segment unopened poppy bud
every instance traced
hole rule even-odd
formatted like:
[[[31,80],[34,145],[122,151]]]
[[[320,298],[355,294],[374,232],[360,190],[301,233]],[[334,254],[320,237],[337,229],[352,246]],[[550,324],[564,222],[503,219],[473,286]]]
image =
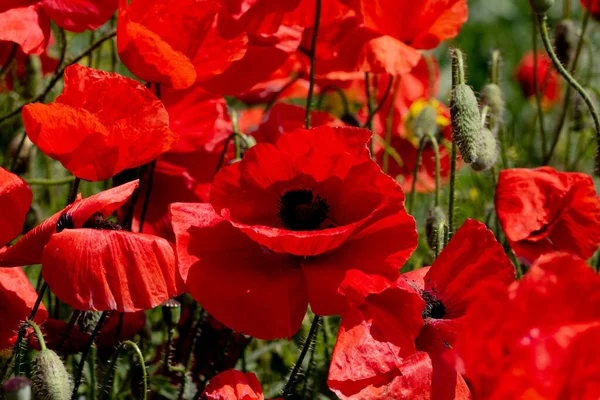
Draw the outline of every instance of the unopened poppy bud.
[[[162,304],[163,319],[169,330],[170,329],[174,329],[178,324],[180,320],[181,316],[181,304],[177,301],[173,299],[170,299]]]
[[[539,14],[543,14],[551,8],[554,2],[554,0],[529,0],[531,6],[534,11]]]
[[[80,330],[84,333],[91,335],[96,327],[101,318],[102,314],[101,312],[93,311],[82,311],[77,319],[77,323]]]
[[[32,379],[32,386],[34,398],[40,400],[62,400],[70,398],[73,387],[71,379],[62,361],[56,353],[49,349],[41,350],[36,356],[35,361],[35,370]]]
[[[413,130],[416,137],[420,139],[426,135],[429,134],[435,135],[437,128],[437,110],[432,106],[428,104],[421,110],[413,122]]]
[[[493,83],[487,83],[482,89],[480,93],[480,97],[482,106],[488,105],[488,119],[496,121],[501,121],[503,113],[504,107],[504,100],[503,95],[501,89],[497,84]]]
[[[575,48],[576,50],[577,35],[575,26],[572,20],[564,19],[559,22],[556,26],[554,44],[557,56],[563,65],[563,66],[567,67],[574,56]]]
[[[572,129],[577,132],[584,130],[585,126],[586,106],[582,98],[578,93],[574,93],[572,97],[572,112],[573,124]]]
[[[4,399],[9,400],[30,400],[32,397],[32,393],[30,381],[24,377],[18,376],[10,379],[3,385],[3,389]]]
[[[478,153],[478,157],[471,165],[472,168],[477,171],[482,171],[491,168],[495,163],[497,159],[498,153],[498,147],[496,139],[493,133],[489,129],[484,128],[481,133],[481,139]]]
[[[427,242],[430,248],[435,251],[437,247],[438,239],[438,232],[439,228],[443,223],[447,221],[446,215],[444,211],[441,207],[433,207],[428,210],[427,215],[425,229],[426,227],[426,234]]]
[[[452,131],[453,140],[457,145],[461,155],[465,162],[470,163],[474,162],[478,155],[479,142],[481,135],[481,118],[477,100],[474,92],[467,84],[457,84],[452,91],[450,104]]]

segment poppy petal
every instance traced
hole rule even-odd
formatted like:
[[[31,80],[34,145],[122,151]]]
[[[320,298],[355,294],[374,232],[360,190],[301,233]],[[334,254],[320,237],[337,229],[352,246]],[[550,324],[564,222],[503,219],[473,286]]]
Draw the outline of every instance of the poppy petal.
[[[227,370],[211,378],[209,383],[203,391],[202,398],[209,400],[264,400],[264,397],[261,385],[254,373],[245,373],[235,370]]]
[[[82,32],[87,29],[94,30],[104,24],[112,17],[116,10],[118,0],[43,0],[42,5],[44,9],[55,23],[59,26],[71,32]]]
[[[174,203],[170,209],[173,227],[176,237],[179,268],[186,281],[190,293],[208,312],[225,325],[237,331],[267,340],[284,337],[291,337],[301,326],[308,304],[304,280],[298,260],[288,255],[270,252],[252,241],[216,214],[213,208],[208,204],[196,204]]]
[[[2,28],[0,31],[0,40],[14,42],[20,45],[24,53],[39,55],[45,51],[51,34],[50,27],[50,20],[37,3],[28,7],[14,8],[0,13],[0,25]]]
[[[181,293],[180,277],[177,271],[173,248],[166,240],[152,236],[121,231],[108,231],[92,229],[67,229],[60,233],[54,234],[44,249],[42,260],[42,272],[44,278],[54,293],[63,301],[78,310],[86,310],[131,312],[150,309]]]
[[[25,181],[16,175],[0,167],[0,224],[2,227],[0,234],[0,246],[5,244],[17,237],[22,231],[24,223],[32,201],[32,194],[31,190]]]

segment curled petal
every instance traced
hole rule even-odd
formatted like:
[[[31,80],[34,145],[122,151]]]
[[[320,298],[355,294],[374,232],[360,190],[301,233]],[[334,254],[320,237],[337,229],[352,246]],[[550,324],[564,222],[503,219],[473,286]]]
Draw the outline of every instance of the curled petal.
[[[19,177],[0,167],[0,224],[3,228],[0,232],[0,246],[5,244],[12,240],[20,234],[32,201],[32,194],[31,190],[25,181]]]

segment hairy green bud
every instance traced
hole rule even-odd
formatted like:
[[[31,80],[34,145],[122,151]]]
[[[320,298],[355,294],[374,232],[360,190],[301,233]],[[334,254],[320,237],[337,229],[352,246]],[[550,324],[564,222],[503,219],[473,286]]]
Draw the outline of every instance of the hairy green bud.
[[[441,207],[434,207],[429,209],[428,208],[425,229],[426,227],[426,234],[427,242],[429,246],[432,250],[436,251],[437,246],[438,242],[438,233],[439,228],[443,223],[447,223],[447,219],[446,215],[444,211]]]
[[[531,6],[534,11],[539,14],[543,14],[547,12],[552,6],[554,2],[554,0],[529,0]]]
[[[500,122],[502,119],[504,108],[504,100],[501,88],[497,84],[491,83],[487,83],[482,89],[480,93],[480,97],[482,106],[488,105],[489,109],[488,114],[488,119]]]
[[[437,113],[436,109],[432,106],[428,104],[423,108],[412,122],[413,131],[416,137],[420,139],[426,135],[431,134],[435,136],[437,129]]]
[[[4,383],[3,388],[4,399],[9,400],[31,400],[32,396],[32,391],[30,382],[26,377],[17,376],[10,379]]]
[[[478,157],[471,165],[472,168],[477,171],[482,171],[491,168],[495,163],[497,159],[498,153],[498,147],[496,139],[493,133],[488,129],[484,128],[481,133],[481,140],[479,146]]]
[[[557,24],[555,30],[555,39],[554,44],[557,56],[563,65],[563,66],[567,67],[572,59],[574,58],[574,54],[576,49],[577,35],[575,24],[572,20],[564,19]]]
[[[92,334],[102,315],[102,312],[93,311],[82,311],[79,316],[77,320],[77,324],[80,330],[84,333],[90,335]]]
[[[165,323],[169,329],[174,329],[178,324],[181,317],[181,305],[178,301],[174,299],[170,299],[163,303],[162,306],[163,319]]]
[[[41,350],[36,356],[35,361],[35,371],[32,378],[32,386],[34,398],[40,400],[62,400],[70,398],[73,387],[71,379],[62,361],[56,353],[49,349]]]
[[[477,159],[479,144],[481,133],[481,118],[477,100],[474,92],[467,84],[458,84],[452,91],[450,105],[453,141],[456,143],[461,155],[465,162],[471,163]]]

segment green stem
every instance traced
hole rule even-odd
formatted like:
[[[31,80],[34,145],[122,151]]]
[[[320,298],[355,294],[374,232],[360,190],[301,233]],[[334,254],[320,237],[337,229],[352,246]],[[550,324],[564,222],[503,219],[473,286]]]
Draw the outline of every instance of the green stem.
[[[231,110],[230,113],[231,116],[233,133],[235,134],[234,139],[235,156],[235,160],[240,160],[241,158],[241,145],[240,138],[238,121],[238,117],[237,113],[233,110]]]
[[[439,254],[440,254],[441,250],[445,247],[445,239],[447,226],[445,222],[446,221],[440,221],[437,227],[437,240],[435,252],[436,259]]]
[[[97,349],[93,346],[92,345],[90,356],[89,369],[90,367],[90,390],[89,397],[91,400],[95,400],[96,398],[96,361]]]
[[[421,158],[427,136],[425,136],[420,139],[414,170],[413,171],[413,177],[411,188],[408,199],[407,204],[407,210],[409,214],[412,214],[415,194],[416,190],[416,185]]]
[[[26,182],[30,185],[37,185],[46,186],[61,185],[69,183],[71,183],[77,178],[74,176],[70,176],[63,178],[54,180],[48,179],[39,179],[35,178],[27,180]]]
[[[191,368],[192,360],[192,354],[194,353],[197,342],[202,333],[199,328],[201,324],[204,313],[203,309],[199,314],[198,318],[193,330],[194,334],[190,347],[187,353],[185,362],[184,363],[184,370],[182,374],[182,381],[180,385],[177,399],[182,400],[185,391],[186,383],[186,378],[187,374]]]
[[[316,4],[315,21],[311,42],[310,59],[310,76],[309,87],[306,104],[305,123],[305,128],[308,129],[310,128],[311,118],[311,113],[313,94],[314,90],[315,76],[316,52],[317,40],[320,22],[321,10],[321,0],[316,0]]]
[[[491,83],[498,85],[499,83],[500,59],[500,51],[496,49],[492,53],[491,67],[490,80]]]
[[[215,174],[216,173],[221,169],[226,155],[227,153],[228,147],[231,140],[237,137],[245,141],[247,148],[248,144],[244,136],[238,133],[231,133],[233,134],[229,135],[225,141],[223,149],[221,153],[219,161],[217,167]]]
[[[94,343],[94,341],[100,330],[105,320],[108,315],[108,311],[104,311],[101,316],[93,331],[91,336],[82,354],[77,370],[75,377],[75,381],[72,393],[71,399],[74,400],[78,398],[77,394],[81,381],[83,373],[84,366],[90,350]]]
[[[47,349],[43,335],[38,325],[32,320],[28,320],[24,323],[29,326],[33,329],[39,344],[42,351]]]
[[[391,91],[393,81],[393,77],[390,75],[389,79],[388,84],[382,97],[375,109],[370,109],[373,107],[370,107],[368,118],[364,126],[366,128],[372,130],[372,122],[374,117],[379,111],[383,106],[387,99]]]
[[[537,32],[536,13],[532,11],[532,37],[533,59],[534,66],[533,71],[533,80],[535,97],[536,101],[536,105],[541,138],[541,147],[542,158],[544,158],[546,150],[546,135],[545,131],[543,111],[542,106],[542,97],[539,89],[537,69],[538,64],[537,43]]]
[[[70,318],[66,329],[64,334],[61,337],[56,349],[59,352],[61,352],[65,343],[69,336],[81,312],[81,311],[77,310],[73,310],[73,312]]]
[[[454,233],[454,212],[455,190],[456,171],[457,149],[456,142],[452,142],[451,161],[451,167],[449,189],[448,217],[448,240],[451,239]]]
[[[389,168],[389,153],[386,149],[391,148],[391,136],[393,127],[394,105],[397,94],[399,89],[400,77],[399,75],[395,82],[391,100],[391,104],[386,119],[385,144],[384,152],[382,158],[382,169],[384,173],[387,173]],[[375,136],[372,137],[375,138]]]
[[[303,362],[310,347],[312,346],[317,334],[319,326],[320,316],[315,315],[312,322],[310,330],[300,354],[298,359],[292,371],[284,389],[282,395],[283,399],[292,397],[292,392],[295,386],[297,376],[300,371]]]
[[[465,79],[464,66],[463,55],[461,50],[455,47],[452,51],[452,86],[453,88],[460,84],[465,84]]]
[[[147,372],[143,355],[137,344],[129,340],[127,340],[120,344],[115,351],[110,359],[101,390],[103,400],[111,397],[112,387],[114,379],[114,374],[116,370],[117,360],[120,352],[128,346],[132,348],[136,354],[143,372],[143,399],[145,400],[148,389],[147,376]]]
[[[553,135],[553,139],[550,148],[541,165],[547,165],[550,161],[557,145],[565,122],[566,122],[567,111],[571,102],[570,101],[572,89],[571,86],[568,86],[563,97],[562,110],[558,124],[557,124]],[[582,24],[581,35],[578,41],[575,54],[569,69],[571,75],[573,75],[576,69],[584,43],[584,38],[585,34],[591,14],[588,7],[584,14]]]
[[[549,40],[547,28],[547,17],[544,15],[538,15],[538,19],[543,42],[547,52],[553,63],[557,69],[569,84],[575,90],[580,94],[587,106],[592,116],[596,131],[597,150],[596,157],[596,173],[600,173],[600,118],[596,110],[592,100],[588,94],[563,66],[556,55]]]
[[[4,64],[0,69],[0,78],[2,78],[4,74],[12,64],[12,62],[16,53],[17,47],[17,43],[13,43],[9,55]]]
[[[80,178],[76,177],[74,181],[73,182],[70,193],[68,199],[67,205],[71,204],[75,201],[79,188],[81,180]]]

